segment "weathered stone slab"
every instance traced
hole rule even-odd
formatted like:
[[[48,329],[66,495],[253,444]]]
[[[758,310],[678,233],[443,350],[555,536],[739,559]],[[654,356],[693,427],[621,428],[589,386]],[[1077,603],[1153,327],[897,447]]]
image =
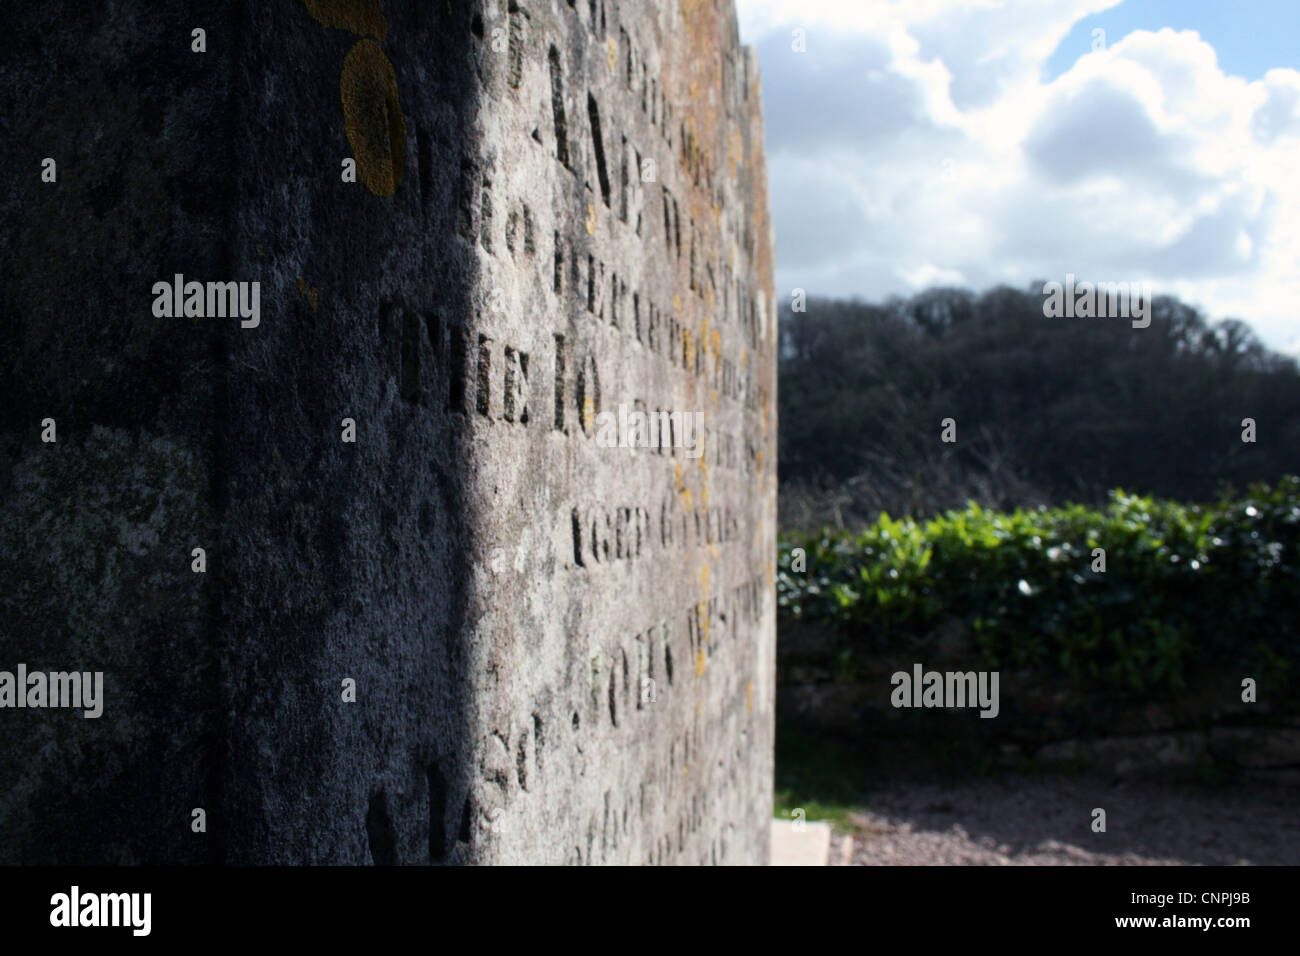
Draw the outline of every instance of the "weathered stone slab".
[[[829,824],[820,821],[795,823],[791,821],[775,819],[771,821],[771,866],[830,866],[830,855],[832,830]]]
[[[756,62],[738,43],[730,1],[666,3],[310,3],[232,4],[187,17],[128,2],[105,11],[41,4],[11,38],[0,109],[32,121],[0,147],[4,168],[31,172],[0,205],[17,258],[3,291],[6,407],[0,519],[0,669],[104,671],[104,715],[90,720],[64,710],[0,709],[0,852],[6,862],[313,862],[765,863],[770,840],[774,646],[775,316]],[[159,315],[154,283],[258,282],[257,318]],[[673,412],[675,447],[608,447],[635,412]],[[41,182],[43,157],[58,160],[57,182]],[[57,420],[58,442],[41,442],[43,419]],[[191,571],[193,547],[206,549],[207,570]],[[206,53],[192,52],[192,29],[205,29]],[[206,832],[192,832],[193,809],[206,810]],[[700,420],[703,442],[681,447]]]

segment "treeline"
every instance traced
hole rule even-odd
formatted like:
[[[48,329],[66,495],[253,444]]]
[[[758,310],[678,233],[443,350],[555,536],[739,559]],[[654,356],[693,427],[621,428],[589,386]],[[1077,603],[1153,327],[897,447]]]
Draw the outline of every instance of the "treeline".
[[[998,509],[1076,502],[1101,505],[1112,488],[1184,501],[1207,501],[1250,484],[1300,472],[1300,370],[1294,360],[1270,351],[1241,320],[1210,323],[1194,308],[1168,296],[1154,299],[1148,328],[1133,328],[1126,318],[1046,318],[1040,281],[1022,292],[1005,286],[977,295],[962,289],[938,289],[875,306],[855,301],[809,300],[805,312],[781,311],[780,443],[781,518],[784,528],[864,527],[882,511],[925,517],[972,501]],[[941,421],[955,419],[956,442],[941,442]],[[1255,420],[1255,443],[1242,442],[1243,419]]]

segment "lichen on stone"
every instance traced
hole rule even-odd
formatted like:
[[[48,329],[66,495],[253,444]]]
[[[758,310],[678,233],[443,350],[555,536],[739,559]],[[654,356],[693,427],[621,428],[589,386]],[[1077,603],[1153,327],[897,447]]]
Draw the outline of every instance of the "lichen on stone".
[[[327,27],[346,30],[363,36],[370,35],[382,41],[387,35],[387,22],[381,11],[381,0],[303,0],[308,12],[316,21]]]
[[[380,47],[372,40],[362,39],[355,44],[345,58],[340,79],[340,90],[347,137],[356,160],[361,181],[375,195],[392,196],[403,179],[406,135],[405,121],[399,103],[394,68]]]

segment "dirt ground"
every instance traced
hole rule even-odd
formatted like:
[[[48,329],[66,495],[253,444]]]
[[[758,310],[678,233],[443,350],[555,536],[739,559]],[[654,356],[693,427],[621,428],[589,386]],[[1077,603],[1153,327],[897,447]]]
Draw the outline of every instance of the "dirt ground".
[[[834,834],[830,862],[842,865],[1300,865],[1300,793],[1271,788],[1218,791],[1153,784],[1113,782],[1098,778],[1005,778],[972,780],[954,785],[891,783],[872,793],[869,812],[852,815],[852,846],[846,834]],[[1094,808],[1105,809],[1106,832],[1093,832]]]

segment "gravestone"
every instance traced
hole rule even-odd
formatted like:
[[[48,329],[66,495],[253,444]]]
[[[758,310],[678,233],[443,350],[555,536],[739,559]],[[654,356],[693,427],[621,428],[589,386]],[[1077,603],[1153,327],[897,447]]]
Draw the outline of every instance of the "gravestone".
[[[13,187],[0,198],[6,235],[0,477],[0,671],[103,673],[102,715],[53,706],[0,708],[0,861],[37,863],[765,863],[769,854],[773,748],[776,323],[756,59],[738,44],[732,0],[422,3],[309,0],[219,4],[187,14],[145,3],[32,6],[6,35],[0,111],[24,120],[0,146]]]

